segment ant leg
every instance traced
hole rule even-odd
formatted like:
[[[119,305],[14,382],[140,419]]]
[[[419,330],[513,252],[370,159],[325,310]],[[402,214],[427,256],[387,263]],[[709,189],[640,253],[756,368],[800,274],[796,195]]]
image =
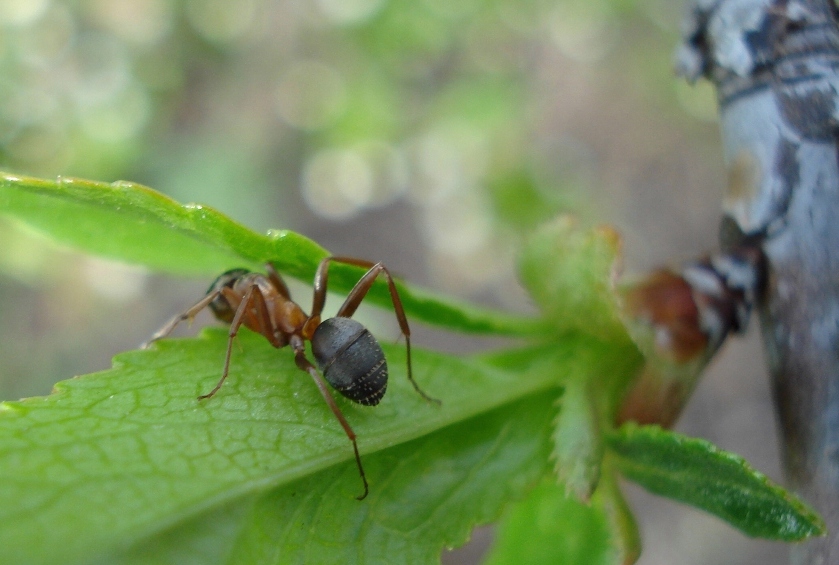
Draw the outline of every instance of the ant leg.
[[[241,326],[249,319],[257,331],[269,339],[273,345],[275,340],[273,331],[263,331],[264,328],[271,328],[270,318],[265,301],[257,285],[253,285],[248,288],[237,307],[235,314],[230,324],[225,360],[221,378],[212,390],[208,393],[198,397],[198,401],[207,399],[215,395],[222,386],[228,376],[233,342]],[[226,287],[220,291],[230,303],[235,302],[236,296],[234,292]],[[249,310],[254,306],[256,307],[257,323],[253,323],[253,313]]]
[[[322,396],[334,415],[338,420],[352,444],[356,462],[364,488],[363,493],[356,500],[363,500],[368,494],[369,490],[367,481],[362,464],[356,440],[356,435],[331,395],[323,378],[317,370],[308,360],[305,356],[305,351],[301,342],[299,345],[295,345],[294,349],[295,355],[295,361],[298,367],[302,370],[308,372],[315,382]]]
[[[375,264],[364,260],[346,257],[329,257],[320,262],[315,282],[315,300],[317,305],[318,295],[322,299],[320,303],[321,309],[325,298],[328,268],[328,264],[332,261],[362,267],[369,269],[365,275],[358,281],[347,297],[337,313],[337,317],[351,317],[372,287],[379,274],[383,274],[387,282],[396,318],[406,342],[407,372],[408,378],[415,389],[425,400],[440,405],[441,401],[426,394],[419,386],[413,377],[411,357],[410,330],[407,318],[400,298],[393,279],[386,267],[380,262]],[[313,306],[312,317],[316,314]],[[317,315],[321,314],[318,310]]]
[[[328,281],[328,270],[329,262],[334,258],[328,257],[320,262],[316,272],[313,287],[313,304],[310,313],[310,319],[319,319],[322,313],[326,297]]]
[[[364,268],[369,270],[379,267],[387,273],[388,280],[391,281],[390,275],[381,263],[374,263],[370,261],[349,257],[332,256],[322,259],[315,274],[314,287],[313,304],[310,318],[320,317],[325,303],[328,283],[328,270],[330,262],[336,262]],[[350,313],[342,317],[350,317],[357,307],[357,302]],[[390,294],[394,295],[396,289],[391,286],[392,290]],[[342,309],[347,307],[348,298],[343,305]],[[355,285],[357,289],[361,281]],[[374,274],[373,279],[377,277]],[[401,309],[401,301],[399,306]]]
[[[384,266],[365,260],[348,257],[331,256],[321,260],[315,275],[314,283],[313,304],[311,311],[310,319],[319,318],[322,313],[326,298],[328,282],[328,270],[330,262],[336,262],[369,269],[373,268],[377,265]],[[350,317],[351,313],[343,317]],[[389,273],[388,278],[390,279]]]
[[[266,270],[269,279],[274,287],[283,298],[290,299],[290,292],[286,284],[282,278],[271,263],[266,263]]]
[[[191,323],[193,319],[198,313],[209,305],[220,293],[220,290],[209,294],[204,297],[194,305],[182,313],[174,317],[155,333],[145,342],[141,346],[142,349],[148,348],[152,343],[168,336],[175,328],[178,324],[186,320]]]

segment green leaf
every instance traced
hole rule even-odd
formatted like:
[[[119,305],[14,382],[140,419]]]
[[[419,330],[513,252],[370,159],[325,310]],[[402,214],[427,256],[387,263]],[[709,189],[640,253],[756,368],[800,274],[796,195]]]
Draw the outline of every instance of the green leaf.
[[[195,397],[211,388],[219,377],[227,332],[213,329],[200,339],[162,340],[153,349],[119,354],[112,370],[59,383],[53,396],[3,404],[0,416],[0,530],[4,559],[14,563],[79,562],[132,545],[224,504],[305,478],[313,480],[332,466],[347,479],[327,481],[329,499],[346,500],[370,511],[370,503],[353,500],[362,490],[349,442],[306,374],[297,369],[289,352],[275,350],[260,336],[243,330],[233,357],[230,379],[216,396],[200,403]],[[370,472],[371,503],[381,499],[395,509],[401,503],[389,497],[391,463],[378,463],[376,454],[556,386],[557,362],[585,343],[585,338],[568,340],[558,348],[532,348],[493,356],[462,359],[416,350],[414,358],[415,377],[430,394],[444,399],[441,408],[424,402],[406,381],[404,347],[384,345],[391,372],[388,396],[373,410],[339,399],[339,404],[358,435],[362,459]],[[430,459],[425,468],[433,487],[433,475],[450,473],[448,458]],[[460,537],[473,523],[462,523],[456,530]],[[547,434],[552,419],[551,415],[543,423]],[[304,487],[297,487],[295,496],[304,497]],[[405,487],[411,495],[420,482]],[[475,512],[483,521],[488,513]],[[442,451],[456,451],[451,444]]]
[[[511,508],[499,524],[496,539],[485,565],[511,565],[515,564],[538,565],[615,565],[613,549],[610,542],[609,524],[605,516],[598,509],[566,496],[564,487],[552,482],[545,482],[531,492],[525,500]]]
[[[312,281],[318,262],[330,254],[310,239],[288,230],[273,230],[265,235],[257,234],[211,208],[195,204],[183,205],[147,187],[122,181],[111,184],[66,178],[51,181],[0,173],[0,213],[13,217],[60,242],[99,255],[169,273],[214,276],[230,268],[242,266],[258,270],[267,262],[272,262],[282,274],[306,281]],[[545,325],[538,319],[511,315],[457,302],[397,283],[403,304],[410,317],[430,324],[468,332],[520,335],[540,333]],[[348,292],[364,271],[354,267],[336,265],[330,268],[330,290]],[[385,284],[381,281],[369,293],[370,300],[381,305],[390,306],[390,297]]]
[[[250,521],[254,506],[263,494],[248,493],[232,500],[211,507],[190,518],[185,519],[166,529],[143,538],[133,543],[131,547],[110,551],[103,547],[91,559],[83,561],[86,565],[142,565],[159,564],[196,565],[219,565],[232,563],[231,555],[238,536]],[[326,472],[317,476],[327,476]],[[270,560],[266,563],[277,562]],[[278,544],[274,544],[275,551]]]
[[[626,565],[636,562],[641,553],[641,541],[637,526],[631,510],[619,487],[618,480],[619,475],[614,468],[610,459],[605,459],[602,465],[601,479],[592,498],[592,506],[600,511],[605,518],[610,531],[610,539],[613,550],[613,559],[616,564]]]
[[[628,477],[652,492],[691,504],[720,517],[750,536],[791,541],[824,534],[825,527],[820,517],[797,498],[772,482],[762,474],[754,470],[741,458],[733,454],[723,451],[706,441],[687,437],[652,426],[640,426],[629,423],[606,438],[618,468]]]
[[[616,410],[628,384],[635,378],[643,360],[637,348],[630,339],[622,320],[614,282],[620,247],[620,238],[609,228],[581,229],[572,217],[562,216],[535,231],[521,255],[519,265],[520,277],[548,321],[554,328],[553,335],[580,332],[593,337],[591,347],[579,352],[564,365],[562,377],[569,397],[564,399],[554,435],[554,451],[552,455],[559,480],[582,501],[588,500],[597,484],[603,450],[601,430],[612,428]]]
[[[553,436],[554,446],[553,456],[555,461],[554,469],[560,483],[564,485],[567,493],[572,495],[581,502],[588,502],[600,478],[600,466],[603,454],[603,442],[599,416],[592,397],[587,380],[570,379],[566,381],[561,402],[561,408]]]
[[[370,463],[371,475],[380,487],[366,507],[346,498],[335,504],[335,486],[323,486],[322,476],[308,479],[263,499],[256,508],[267,520],[258,531],[252,526],[237,544],[237,550],[250,547],[271,547],[270,539],[277,540],[290,550],[291,561],[303,563],[370,563],[395,564],[438,563],[442,548],[462,545],[468,538],[473,525],[496,519],[507,500],[522,496],[547,470],[549,423],[555,412],[550,398],[543,396],[529,399],[440,431],[417,441],[378,454]],[[354,470],[345,466],[342,476],[345,482],[357,482]],[[314,522],[318,516],[327,516],[319,524],[317,533],[301,526]],[[364,543],[358,544],[359,532],[364,532]],[[238,560],[244,564],[256,561],[249,558]]]
[[[563,395],[560,401],[560,410],[553,434],[554,449],[552,453],[557,477],[560,483],[581,502],[587,502],[599,484],[604,447],[603,431],[612,429],[619,398],[627,383],[632,379],[643,361],[636,348],[629,342],[616,343],[592,339],[587,348],[579,350],[563,364],[562,371]]]
[[[109,555],[101,563],[122,564],[158,562],[195,563],[312,563],[325,564],[378,563],[393,564],[438,563],[442,547],[462,544],[467,539],[471,525],[496,519],[504,502],[511,497],[520,497],[546,472],[549,422],[554,412],[549,398],[536,396],[444,429],[428,436],[365,458],[365,466],[371,480],[380,486],[362,503],[341,495],[340,490],[357,488],[358,476],[352,465],[334,466],[312,476],[258,496],[257,501],[247,495],[240,500],[209,511],[159,535],[141,541],[127,551]]]
[[[577,330],[611,341],[628,341],[629,337],[620,316],[617,294],[615,288],[616,266],[620,248],[620,238],[614,230],[605,227],[591,230],[580,229],[572,217],[562,216],[551,223],[545,225],[535,232],[524,249],[519,262],[519,270],[522,281],[546,318],[560,331]]]
[[[626,502],[617,484],[616,475],[612,469],[604,469],[603,477],[588,504],[569,494],[564,486],[553,481],[546,481],[528,494],[525,500],[511,507],[506,513],[499,525],[494,546],[487,561],[488,565],[526,564],[623,565],[635,562],[640,554],[640,543],[636,525]]]

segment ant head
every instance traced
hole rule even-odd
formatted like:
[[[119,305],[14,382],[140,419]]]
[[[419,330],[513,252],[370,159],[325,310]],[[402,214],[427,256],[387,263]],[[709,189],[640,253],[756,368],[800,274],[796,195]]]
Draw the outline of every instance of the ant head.
[[[215,293],[218,295],[210,302],[210,307],[216,318],[223,322],[230,323],[235,313],[221,291],[224,288],[232,288],[235,283],[250,272],[245,269],[239,268],[227,271],[219,276],[211,285],[207,291],[207,295]]]

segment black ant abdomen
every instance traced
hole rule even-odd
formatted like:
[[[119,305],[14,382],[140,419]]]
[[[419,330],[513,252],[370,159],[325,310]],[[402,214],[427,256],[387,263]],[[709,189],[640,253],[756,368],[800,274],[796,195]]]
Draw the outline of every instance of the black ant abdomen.
[[[362,405],[373,406],[380,402],[386,391],[388,375],[387,363],[383,351],[374,336],[360,323],[350,318],[332,318],[323,321],[316,329],[311,340],[313,354],[321,371],[328,382],[345,397]]]

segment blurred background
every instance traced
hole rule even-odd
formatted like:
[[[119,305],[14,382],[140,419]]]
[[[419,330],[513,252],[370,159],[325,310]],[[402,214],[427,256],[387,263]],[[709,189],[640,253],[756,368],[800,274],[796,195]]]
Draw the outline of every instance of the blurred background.
[[[637,274],[660,264],[675,264],[715,248],[723,181],[714,96],[708,84],[691,86],[673,78],[671,61],[684,5],[668,0],[71,0],[0,0],[0,169],[37,176],[76,176],[105,181],[124,179],[146,184],[179,200],[211,205],[253,229],[288,228],[301,232],[336,253],[380,260],[411,282],[496,307],[524,311],[530,307],[515,278],[515,251],[529,230],[560,212],[573,212],[589,223],[613,223],[625,238],[625,272]],[[112,355],[140,344],[169,317],[200,297],[211,280],[176,280],[57,247],[0,217],[0,399],[47,394],[55,381],[109,367]],[[712,366],[677,429],[740,453],[773,479],[780,480],[774,421],[757,330],[729,345]],[[626,486],[646,542],[642,565],[786,563],[784,545],[750,540],[713,518]],[[468,547],[443,554],[444,564],[478,562],[493,531],[482,528]],[[452,348],[451,339],[417,327],[419,346]],[[304,305],[309,301],[306,284],[293,289]]]

